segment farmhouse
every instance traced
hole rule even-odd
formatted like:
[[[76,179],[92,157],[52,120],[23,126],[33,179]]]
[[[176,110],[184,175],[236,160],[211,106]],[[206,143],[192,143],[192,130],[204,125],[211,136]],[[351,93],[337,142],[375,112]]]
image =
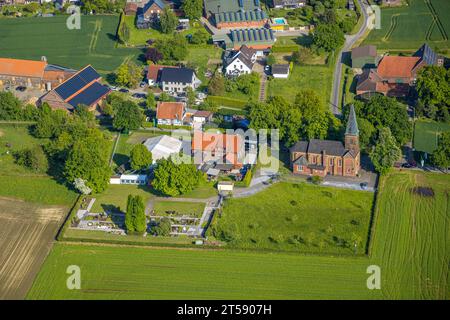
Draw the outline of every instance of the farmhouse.
[[[243,74],[247,74],[251,73],[257,58],[257,51],[248,47],[244,44],[239,51],[229,51],[229,55],[224,57],[225,73],[228,76],[239,76]]]
[[[271,70],[272,76],[275,78],[279,78],[286,79],[289,77],[290,71],[290,65],[288,64],[274,64],[273,66],[272,64]]]
[[[0,58],[0,85],[7,86],[23,86],[29,88],[44,89],[51,90],[51,88],[57,86],[77,72],[74,70],[54,65],[48,64],[44,56],[41,61],[25,60],[5,58]]]
[[[371,45],[367,45],[365,46],[357,47],[353,49],[352,50],[351,52],[352,68],[375,68],[377,65],[377,50],[375,46]]]
[[[249,28],[262,27],[266,24],[268,19],[267,15],[260,7],[260,0],[204,0],[205,17],[211,20],[219,29],[224,28]]]
[[[54,89],[50,91],[39,99],[39,104],[48,103],[52,109],[61,109],[67,111],[74,111],[79,104],[87,105],[91,111],[95,110],[101,101],[111,92],[110,88],[100,83],[101,77],[92,66],[88,65],[88,66],[79,71]]]
[[[147,71],[146,75],[147,81],[149,86],[155,86],[159,84],[160,84],[160,79],[161,71],[165,68],[180,68],[175,66],[155,65],[149,65]]]
[[[276,40],[276,38],[273,29],[263,28],[256,29],[239,29],[230,31],[230,33],[226,34],[217,34],[213,36],[213,42],[219,45],[223,46],[228,50],[238,50],[244,45],[252,49],[256,49],[258,51],[267,51],[272,48]]]
[[[377,68],[368,69],[364,69],[362,74],[358,77],[356,91],[357,95],[369,95],[376,92],[391,97],[405,97],[409,95],[411,89],[415,84],[418,71],[428,65],[443,65],[444,58],[438,55],[425,43],[414,55],[409,57],[403,56],[384,56],[379,63]]]
[[[199,130],[195,130],[192,142],[192,150],[195,164],[200,164],[208,162],[215,162],[222,165],[228,165],[232,168],[238,168],[242,167],[245,154],[244,146],[244,142],[241,136],[237,135],[224,134],[220,133],[205,133]]]
[[[193,122],[196,123],[204,124],[212,121],[213,113],[209,111],[203,110],[198,110],[200,111],[196,111],[193,115]]]
[[[340,141],[336,141],[313,139],[309,141],[298,141],[290,150],[290,158],[293,171],[295,174],[324,176],[328,175],[351,176],[355,176],[359,173],[360,167],[359,128],[357,124],[355,111],[353,106],[351,106],[350,112],[345,134],[345,146]]]
[[[194,90],[200,86],[201,82],[197,77],[193,69],[185,68],[163,68],[160,72],[160,80],[163,92],[178,93],[186,92],[187,88],[190,87]]]
[[[179,154],[182,150],[182,142],[179,140],[170,136],[163,135],[156,137],[147,139],[144,143],[144,146],[151,152],[152,156],[153,164],[157,161],[161,159],[167,159],[171,156],[175,154]]]
[[[305,5],[306,4],[306,0],[273,0],[273,7],[277,9],[294,9],[299,8]]]
[[[171,125],[180,126],[184,124],[184,120],[186,115],[185,103],[179,102],[159,102],[157,106],[156,115],[158,125]]]

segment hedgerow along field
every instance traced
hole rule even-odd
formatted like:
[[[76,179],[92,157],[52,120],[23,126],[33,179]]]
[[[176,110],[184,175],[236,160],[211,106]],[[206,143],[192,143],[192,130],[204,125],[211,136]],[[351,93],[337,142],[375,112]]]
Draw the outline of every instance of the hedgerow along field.
[[[279,253],[258,253],[250,251],[153,249],[117,246],[103,246],[62,243],[56,245],[48,258],[28,295],[28,299],[232,299],[334,299],[448,299],[449,224],[450,206],[448,190],[450,181],[447,175],[416,172],[400,172],[396,171],[381,179],[380,190],[376,206],[374,228],[370,257],[341,257]],[[81,268],[81,290],[67,290],[66,285],[66,267],[76,264]],[[381,290],[367,290],[367,267],[374,264],[381,267]],[[424,196],[413,192],[413,187],[432,187],[434,197]]]
[[[208,232],[209,236],[213,235],[219,240],[226,242],[228,247],[247,249],[260,249],[347,254],[364,254],[368,237],[369,224],[374,194],[370,192],[358,191],[309,185],[305,183],[283,183],[278,183],[259,193],[247,198],[225,200],[222,214],[216,216]]]
[[[81,15],[81,29],[69,30],[66,26],[67,16],[58,16],[46,18],[22,18],[0,19],[0,53],[2,57],[39,60],[45,55],[49,63],[63,66],[78,69],[90,64],[100,72],[105,74],[113,71],[125,61],[132,60],[137,61],[137,57],[143,52],[135,48],[117,48],[116,33],[119,21],[119,16],[89,16]]]
[[[381,9],[381,29],[373,29],[365,40],[363,44],[372,44],[376,45],[378,49],[382,49],[404,51],[416,51],[422,44],[426,42],[433,48],[445,49],[446,50],[450,49],[450,42],[448,38],[450,34],[450,21],[447,14],[450,10],[450,2],[447,0],[409,0],[410,5],[406,6]]]

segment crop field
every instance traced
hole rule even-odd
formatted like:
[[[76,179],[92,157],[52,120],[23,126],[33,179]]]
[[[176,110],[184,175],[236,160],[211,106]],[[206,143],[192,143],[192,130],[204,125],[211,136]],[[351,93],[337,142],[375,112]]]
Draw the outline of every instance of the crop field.
[[[445,175],[396,171],[381,179],[370,257],[340,257],[296,254],[290,253],[257,253],[252,251],[156,249],[103,245],[82,245],[63,243],[55,245],[28,295],[28,299],[232,299],[331,299],[448,299],[449,223],[450,208],[449,193],[450,179]],[[66,268],[70,265],[78,265],[81,269],[81,290],[67,290],[66,285]],[[376,264],[381,267],[381,290],[367,290],[367,266]],[[414,187],[432,188],[434,196],[423,196]]]
[[[438,144],[439,134],[445,132],[450,131],[450,124],[442,122],[437,122],[425,120],[419,120],[415,122],[414,137],[414,146],[415,150],[429,153],[431,154],[437,148]]]
[[[78,69],[90,64],[100,72],[105,74],[115,70],[123,61],[137,58],[141,53],[140,49],[124,48],[117,48],[115,39],[119,16],[82,16],[81,18],[81,29],[69,30],[66,26],[67,16],[58,16],[47,18],[0,19],[0,51],[2,57],[39,60],[42,56],[46,56],[49,63]]]
[[[450,2],[446,0],[410,0],[411,5],[397,8],[386,8],[381,10],[381,29],[376,29],[372,30],[364,42],[364,44],[376,44],[378,49],[393,49],[401,51],[415,51],[426,41],[432,48],[449,49],[450,47],[449,37],[450,31],[450,24],[448,16],[450,9]]]
[[[0,299],[23,299],[30,288],[35,277],[39,271],[41,266],[50,250],[53,239],[56,234],[61,219],[67,210],[67,208],[59,206],[45,206],[22,201],[16,199],[0,197],[0,248],[2,248],[0,255]]]
[[[378,216],[375,223],[375,229],[372,250],[373,261],[381,267],[382,277],[382,290],[384,298],[397,299],[450,299],[449,280],[450,242],[450,175],[436,174],[427,174],[413,171],[409,172],[394,173],[385,179],[381,179],[379,199],[377,205]]]
[[[364,254],[368,237],[369,223],[373,200],[373,193],[325,187],[319,187],[305,184],[277,183],[266,190],[248,198],[226,200],[222,215],[216,217],[210,230],[219,240],[226,241],[229,246],[234,248],[283,250],[301,252],[311,252],[353,254]]]

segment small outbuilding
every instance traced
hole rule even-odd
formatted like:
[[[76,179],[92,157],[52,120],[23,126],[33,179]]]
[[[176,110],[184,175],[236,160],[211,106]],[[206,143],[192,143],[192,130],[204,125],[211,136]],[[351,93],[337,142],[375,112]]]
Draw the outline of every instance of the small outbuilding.
[[[275,78],[279,78],[286,79],[289,77],[290,71],[290,65],[288,64],[273,64],[271,68],[272,72],[272,76]]]
[[[351,52],[352,68],[357,68],[361,69],[366,68],[374,68],[378,65],[377,56],[377,51],[376,46],[370,45],[362,46],[353,48]]]
[[[233,192],[234,188],[234,183],[231,181],[221,181],[217,183],[217,188],[219,192],[219,193],[226,192],[224,193],[229,193]]]

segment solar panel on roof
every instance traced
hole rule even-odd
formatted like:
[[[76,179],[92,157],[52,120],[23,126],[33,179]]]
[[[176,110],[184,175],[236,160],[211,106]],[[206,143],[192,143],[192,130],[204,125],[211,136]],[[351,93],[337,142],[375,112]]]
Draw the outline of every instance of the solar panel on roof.
[[[56,88],[55,91],[60,95],[62,99],[66,99],[76,92],[82,88],[87,84],[82,78],[77,75],[76,75],[66,81]]]
[[[90,66],[89,66],[84,69],[78,74],[84,80],[88,83],[99,78],[100,78],[100,76],[96,71],[95,69]]]
[[[74,97],[70,100],[67,102],[74,107],[76,107],[81,104],[87,105],[90,106],[101,98],[111,90],[106,86],[102,85],[97,82],[93,82],[90,86]]]

